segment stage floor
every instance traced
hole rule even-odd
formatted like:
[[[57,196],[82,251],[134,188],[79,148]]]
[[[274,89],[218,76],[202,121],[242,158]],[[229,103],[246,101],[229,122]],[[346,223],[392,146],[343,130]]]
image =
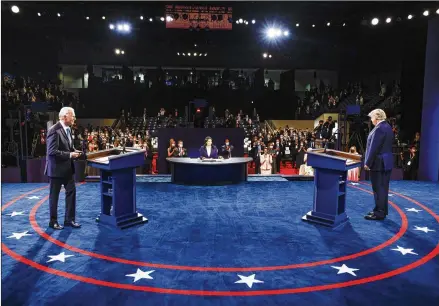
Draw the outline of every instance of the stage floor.
[[[351,220],[345,227],[333,230],[301,221],[301,217],[312,208],[313,182],[290,181],[279,176],[267,177],[250,177],[247,183],[225,186],[185,186],[169,184],[169,176],[144,176],[137,179],[137,209],[149,219],[149,223],[122,231],[99,225],[94,221],[99,212],[99,183],[89,182],[77,186],[77,220],[83,228],[54,231],[48,228],[49,209],[47,184],[2,184],[2,302],[7,305],[265,305],[439,305],[439,287],[439,185],[434,183],[397,181],[391,182],[392,193],[388,219],[379,222],[367,221],[362,217],[374,207],[371,187],[365,182],[349,184],[347,199],[347,212]],[[59,221],[64,217],[64,197],[62,193],[59,208]]]

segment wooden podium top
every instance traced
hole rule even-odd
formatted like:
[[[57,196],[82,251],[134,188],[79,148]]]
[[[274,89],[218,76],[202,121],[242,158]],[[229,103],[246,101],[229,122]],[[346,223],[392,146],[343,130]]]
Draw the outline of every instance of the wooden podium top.
[[[318,149],[314,149],[307,153],[313,153],[315,154],[324,156],[325,155],[330,156],[335,159],[342,160],[346,160],[346,165],[349,166],[361,162],[361,160],[362,156],[358,154],[352,154],[347,152],[339,151],[331,149],[326,149],[326,153],[324,148],[320,148]]]
[[[109,164],[110,160],[118,157],[136,154],[140,152],[145,152],[145,150],[131,147],[127,147],[126,149],[125,147],[125,153],[124,153],[122,148],[114,148],[106,150],[102,150],[100,151],[87,153],[87,159],[88,161],[102,164]]]

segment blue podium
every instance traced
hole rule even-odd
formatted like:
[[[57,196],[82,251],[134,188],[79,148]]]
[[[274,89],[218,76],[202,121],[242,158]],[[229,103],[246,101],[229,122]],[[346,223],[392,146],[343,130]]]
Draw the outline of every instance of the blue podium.
[[[333,228],[340,226],[348,221],[349,218],[346,213],[346,194],[347,172],[351,168],[361,167],[361,155],[352,154],[340,151],[327,149],[315,149],[307,153],[307,165],[314,167],[314,198],[313,209],[301,218],[305,221],[322,225]]]
[[[96,221],[107,225],[122,229],[144,223],[148,221],[143,215],[137,212],[136,203],[136,167],[140,166],[144,164],[144,156],[145,150],[132,148],[126,148],[125,152],[120,148],[113,148],[115,149],[104,150],[87,154],[87,161],[90,166],[100,169],[101,208],[101,212]]]

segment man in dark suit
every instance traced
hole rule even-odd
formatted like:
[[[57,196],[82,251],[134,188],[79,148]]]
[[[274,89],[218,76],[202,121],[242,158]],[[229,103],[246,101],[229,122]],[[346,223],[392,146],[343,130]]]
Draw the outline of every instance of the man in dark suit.
[[[188,156],[187,152],[187,148],[186,150],[183,145],[183,141],[181,140],[179,140],[177,150],[174,151],[173,157],[186,157]]]
[[[234,148],[234,146],[232,145],[230,145],[230,143],[229,139],[225,139],[225,144],[221,146],[221,150],[220,155],[225,159],[231,158],[232,152]]]
[[[388,212],[388,194],[390,178],[393,165],[393,160],[392,147],[394,135],[391,127],[386,121],[386,115],[384,111],[380,109],[376,109],[369,113],[372,122],[375,127],[370,133],[367,140],[364,169],[371,172],[370,173],[375,202],[375,208],[369,214],[364,217],[368,220],[384,220]]]
[[[64,226],[69,226],[77,229],[81,225],[75,222],[76,190],[74,176],[75,169],[74,168],[73,160],[78,158],[82,152],[75,149],[73,143],[71,127],[76,119],[73,108],[67,107],[63,107],[59,113],[59,117],[60,121],[54,125],[48,130],[47,137],[47,148],[45,173],[50,179],[50,196],[49,200],[50,208],[50,220],[49,227],[58,230],[64,229],[58,222],[58,201],[61,187],[63,184],[66,192],[66,206]]]

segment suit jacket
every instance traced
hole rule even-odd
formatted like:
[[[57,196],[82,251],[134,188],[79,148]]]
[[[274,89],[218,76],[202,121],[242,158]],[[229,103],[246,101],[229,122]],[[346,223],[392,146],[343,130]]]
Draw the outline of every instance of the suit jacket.
[[[378,124],[370,133],[367,140],[365,159],[365,164],[373,171],[388,171],[393,168],[394,160],[392,151],[392,147],[394,136],[391,126],[385,121]]]
[[[216,146],[212,145],[211,149],[211,153],[209,157],[205,146],[201,146],[199,150],[200,156],[201,157],[208,158],[212,158],[217,159],[218,157],[218,148],[217,150]]]
[[[229,146],[229,150],[228,152],[227,147],[225,144],[221,146],[221,153],[220,153],[223,158],[227,158],[231,157],[231,154],[234,148],[233,145],[229,145],[228,148]]]
[[[185,148],[181,148],[181,152],[182,151],[180,156],[179,154],[179,150],[180,148],[177,147],[177,150],[174,152],[173,157],[187,157],[187,150]]]
[[[49,129],[47,133],[47,149],[46,158],[45,175],[52,177],[65,178],[69,178],[73,175],[75,171],[74,167],[73,160],[70,156],[70,152],[74,152],[75,150],[72,139],[72,144],[70,145],[67,135],[61,123],[59,121]]]

